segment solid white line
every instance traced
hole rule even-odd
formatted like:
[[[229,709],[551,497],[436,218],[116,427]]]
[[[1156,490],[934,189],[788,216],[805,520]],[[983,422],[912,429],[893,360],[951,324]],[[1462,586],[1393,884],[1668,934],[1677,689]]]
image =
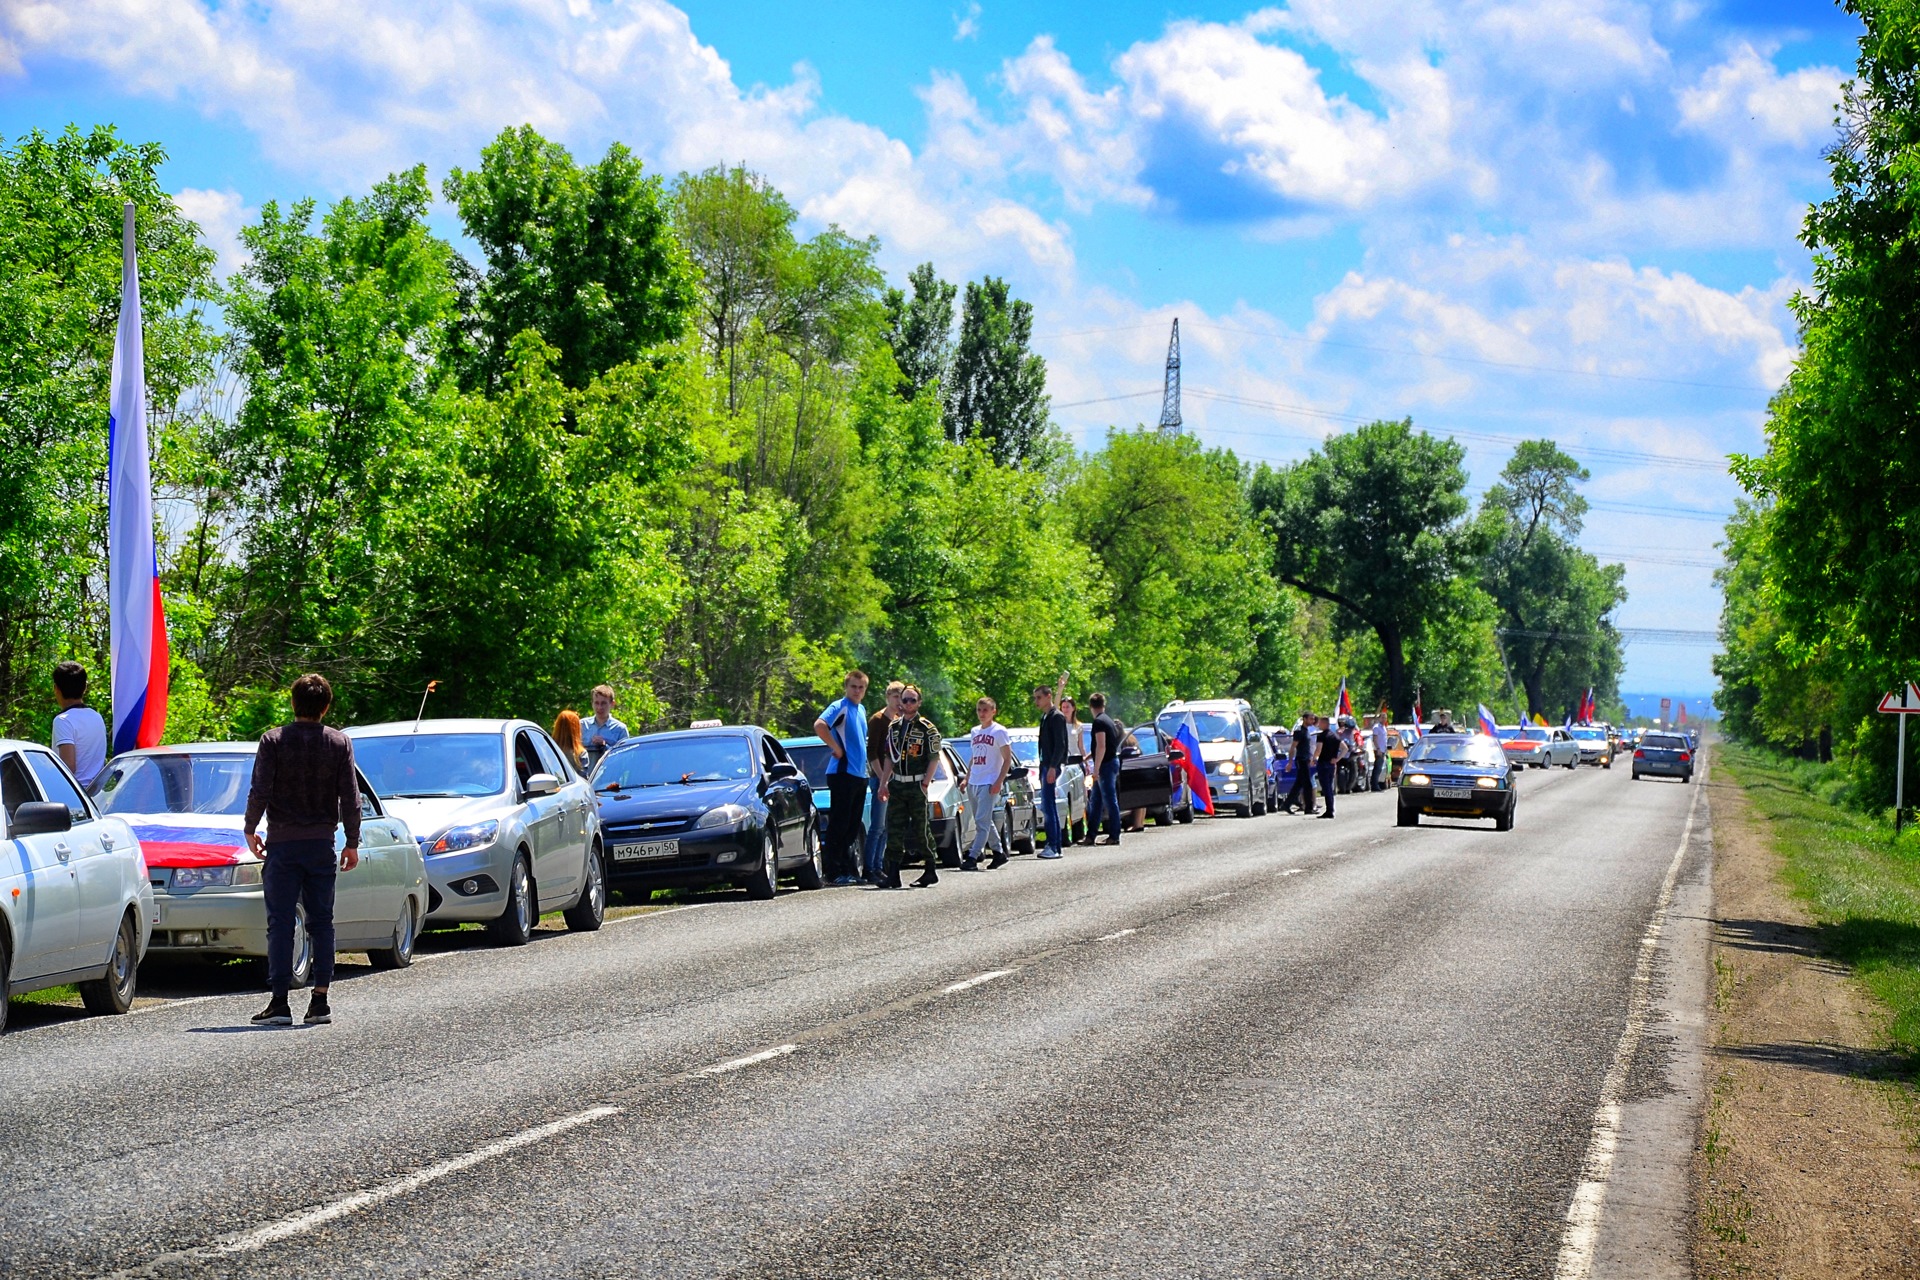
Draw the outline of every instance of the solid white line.
[[[1652,998],[1652,974],[1659,943],[1680,872],[1688,850],[1699,798],[1705,787],[1695,787],[1682,834],[1659,891],[1650,923],[1642,938],[1631,982],[1627,1019],[1597,1105],[1582,1175],[1568,1210],[1555,1274],[1556,1280],[1589,1280],[1609,1181],[1620,1136],[1622,1101],[1628,1074],[1647,1026]]]
[[[1115,932],[1100,936],[1095,939],[1097,941],[1112,941],[1138,932],[1133,928],[1125,928]]]
[[[674,907],[642,912],[633,915],[620,917],[604,922],[603,927],[641,920],[653,919],[667,915],[704,908],[715,904],[705,903],[694,903]]]
[[[380,1203],[411,1192],[437,1180],[576,1127],[621,1112],[619,1107],[603,1104],[521,1132],[383,1184],[226,1239],[211,1250],[218,1255],[255,1251]]]
[[[1226,891],[1221,893],[1216,894],[1205,897],[1199,900],[1201,902],[1215,902],[1226,898],[1232,896],[1232,891]]]
[[[797,1044],[789,1043],[756,1053],[717,1064],[704,1069],[697,1074],[712,1076],[729,1073],[792,1054],[798,1049]]]
[[[942,994],[952,994],[962,992],[1016,972],[1013,968],[1000,970],[989,971],[949,985],[942,990]]]
[[[1279,874],[1284,877],[1304,874],[1304,868],[1292,868],[1283,871]]]

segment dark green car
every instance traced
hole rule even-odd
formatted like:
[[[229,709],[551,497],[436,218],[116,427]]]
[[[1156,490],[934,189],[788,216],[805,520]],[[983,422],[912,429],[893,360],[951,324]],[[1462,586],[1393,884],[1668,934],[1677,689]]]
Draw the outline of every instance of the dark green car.
[[[1427,735],[1410,745],[1399,787],[1397,826],[1418,826],[1422,815],[1493,820],[1500,831],[1512,830],[1516,808],[1515,773],[1499,740],[1483,735]]]

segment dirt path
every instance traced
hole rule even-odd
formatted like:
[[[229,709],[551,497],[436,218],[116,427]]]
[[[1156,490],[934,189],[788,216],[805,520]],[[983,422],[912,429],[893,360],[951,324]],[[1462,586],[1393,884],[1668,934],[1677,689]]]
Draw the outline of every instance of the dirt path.
[[[1879,1012],[1839,966],[1818,956],[1811,916],[1779,880],[1780,861],[1740,787],[1719,781],[1712,791],[1715,838],[1714,1007],[1709,1067],[1713,1085],[1694,1163],[1696,1271],[1703,1277],[1761,1276],[1799,1278],[1920,1277],[1920,1161],[1895,1113],[1909,1103],[1883,1079],[1887,1064]]]

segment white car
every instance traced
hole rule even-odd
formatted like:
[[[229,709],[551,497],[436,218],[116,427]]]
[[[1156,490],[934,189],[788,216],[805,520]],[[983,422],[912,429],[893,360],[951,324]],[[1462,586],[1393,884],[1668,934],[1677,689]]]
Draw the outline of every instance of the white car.
[[[1513,765],[1540,768],[1562,767],[1573,769],[1580,763],[1580,749],[1566,729],[1545,727],[1537,725],[1502,726],[1499,730],[1499,741]]]
[[[125,821],[100,814],[53,752],[35,744],[0,739],[0,800],[7,839],[0,843],[0,1028],[4,1028],[8,996],[75,982],[89,1011],[106,1014],[125,1013],[133,1004],[139,963],[148,946],[155,904],[137,837]]]
[[[1614,751],[1605,726],[1575,726],[1570,732],[1578,750],[1580,763],[1597,765],[1610,770]]]
[[[242,830],[258,745],[248,741],[167,746],[124,753],[111,759],[95,783],[93,797],[103,812],[126,819],[141,842],[156,903],[152,950],[155,954],[263,957],[268,953],[262,863],[248,848]],[[397,968],[410,964],[428,899],[423,857],[407,824],[387,814],[362,776],[360,780],[361,840],[359,865],[337,877],[335,895],[335,951],[365,952],[376,967]],[[292,985],[306,985],[314,958],[303,908],[295,908]],[[335,831],[336,851],[344,847],[344,832]]]

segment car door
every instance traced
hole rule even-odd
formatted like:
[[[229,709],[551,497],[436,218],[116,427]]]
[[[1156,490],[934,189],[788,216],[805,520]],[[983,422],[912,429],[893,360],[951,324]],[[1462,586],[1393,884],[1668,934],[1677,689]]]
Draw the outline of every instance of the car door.
[[[528,731],[546,770],[560,780],[561,786],[555,797],[559,804],[560,820],[556,828],[556,846],[551,862],[553,870],[546,874],[556,877],[552,885],[542,884],[543,893],[550,888],[556,898],[570,902],[577,893],[585,875],[587,812],[591,804],[591,790],[574,769],[565,762],[559,749],[542,730]]]
[[[562,900],[567,891],[556,887],[556,883],[565,884],[564,855],[565,800],[559,791],[543,796],[531,795],[527,789],[528,780],[536,774],[552,772],[541,758],[532,731],[523,728],[515,731],[513,741],[514,767],[541,910],[549,903]]]
[[[417,886],[412,862],[418,857],[418,846],[407,824],[387,814],[364,776],[358,776],[362,821],[362,862],[360,871],[364,871],[362,910],[365,938],[371,943],[384,942],[390,935],[409,892]]]
[[[14,836],[0,853],[0,874],[13,883],[9,891],[14,945],[13,976],[18,981],[65,971],[78,942],[78,883],[71,867],[71,843],[66,833]],[[13,816],[19,805],[44,799],[24,759],[18,752],[8,752],[0,758],[0,788],[11,836]]]
[[[762,781],[762,792],[769,811],[769,827],[780,858],[791,859],[804,847],[805,832],[797,828],[811,813],[811,795],[809,790],[804,808],[796,803],[796,790],[791,780],[779,780],[774,768],[782,762],[782,751],[770,736],[761,736],[758,743],[759,765]]]
[[[45,800],[67,806],[72,819],[72,829],[54,841],[55,855],[66,863],[75,886],[76,934],[64,968],[104,966],[109,958],[124,910],[127,879],[120,854],[103,842],[103,826],[71,775],[50,751],[31,749],[22,753]]]

